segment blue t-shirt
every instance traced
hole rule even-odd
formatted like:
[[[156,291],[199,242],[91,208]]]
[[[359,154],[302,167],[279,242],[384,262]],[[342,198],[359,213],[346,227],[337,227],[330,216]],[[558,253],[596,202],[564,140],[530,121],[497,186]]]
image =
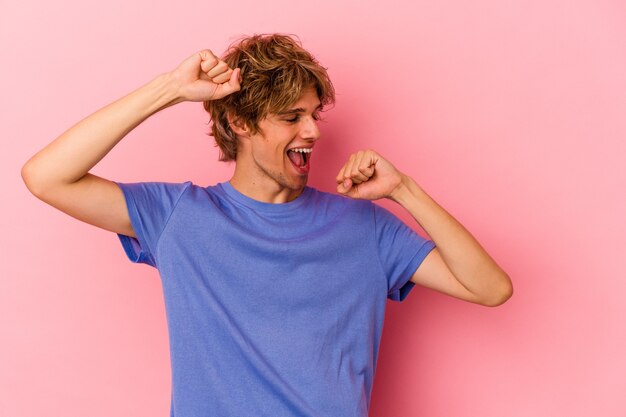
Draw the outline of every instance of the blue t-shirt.
[[[370,201],[356,200],[307,187],[295,200],[280,204],[260,202],[242,194],[226,182],[202,188],[189,181],[182,183],[147,182],[137,183],[117,183],[123,191],[136,238],[117,234],[131,262],[148,264],[158,269],[163,287],[170,342],[172,377],[171,416],[182,417],[258,417],[366,417],[368,412],[387,298],[402,302],[414,285],[409,279],[434,246],[434,241],[423,238],[387,210]]]

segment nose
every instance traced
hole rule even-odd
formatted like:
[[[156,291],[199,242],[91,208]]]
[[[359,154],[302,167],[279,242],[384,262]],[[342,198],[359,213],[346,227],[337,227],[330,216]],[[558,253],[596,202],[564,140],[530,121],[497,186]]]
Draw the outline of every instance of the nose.
[[[302,127],[301,134],[304,139],[315,140],[319,139],[320,135],[320,131],[316,120],[311,116],[306,117]]]

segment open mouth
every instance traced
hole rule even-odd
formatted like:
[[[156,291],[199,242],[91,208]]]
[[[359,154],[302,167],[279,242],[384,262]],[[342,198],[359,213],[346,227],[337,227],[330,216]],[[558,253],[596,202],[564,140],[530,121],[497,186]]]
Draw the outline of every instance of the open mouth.
[[[287,151],[287,155],[294,166],[301,172],[308,172],[310,165],[309,166],[310,156],[312,149],[310,148],[292,148]]]

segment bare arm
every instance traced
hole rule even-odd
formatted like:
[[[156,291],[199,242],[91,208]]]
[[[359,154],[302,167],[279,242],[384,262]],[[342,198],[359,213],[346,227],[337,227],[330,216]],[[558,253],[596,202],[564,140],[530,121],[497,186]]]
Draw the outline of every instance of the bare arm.
[[[365,150],[353,154],[336,177],[338,192],[353,198],[373,200],[384,198],[388,198],[402,205],[425,230],[437,246],[427,256],[411,278],[413,282],[460,299],[487,306],[499,306],[513,295],[513,287],[510,278],[496,263],[473,236],[454,218],[421,189],[413,179],[397,170],[393,165],[376,152],[371,150]]]
[[[447,293],[461,299],[486,306],[499,306],[512,296],[513,288],[510,279],[466,228],[423,191],[411,177],[403,174],[401,184],[390,197],[405,208],[430,236],[437,246],[427,257],[411,278],[412,282]]]
[[[22,169],[22,177],[29,190],[41,200],[78,219],[113,232],[134,236],[123,194],[120,188],[113,182],[88,173],[100,160],[132,130],[150,116],[165,108],[183,101],[199,101],[217,99],[239,90],[239,70],[231,69],[208,50],[203,50],[186,59],[173,71],[160,75],[145,85],[90,115],[73,126],[28,160]]]

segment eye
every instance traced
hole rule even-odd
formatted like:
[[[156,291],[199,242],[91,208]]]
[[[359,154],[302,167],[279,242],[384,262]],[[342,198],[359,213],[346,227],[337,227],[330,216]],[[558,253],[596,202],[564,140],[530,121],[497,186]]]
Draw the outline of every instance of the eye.
[[[295,115],[294,117],[287,119],[283,119],[286,121],[290,123],[295,123],[299,121],[300,117],[300,115]],[[316,113],[313,113],[312,117],[315,121],[319,121],[323,119],[322,118],[319,112],[314,112]]]

